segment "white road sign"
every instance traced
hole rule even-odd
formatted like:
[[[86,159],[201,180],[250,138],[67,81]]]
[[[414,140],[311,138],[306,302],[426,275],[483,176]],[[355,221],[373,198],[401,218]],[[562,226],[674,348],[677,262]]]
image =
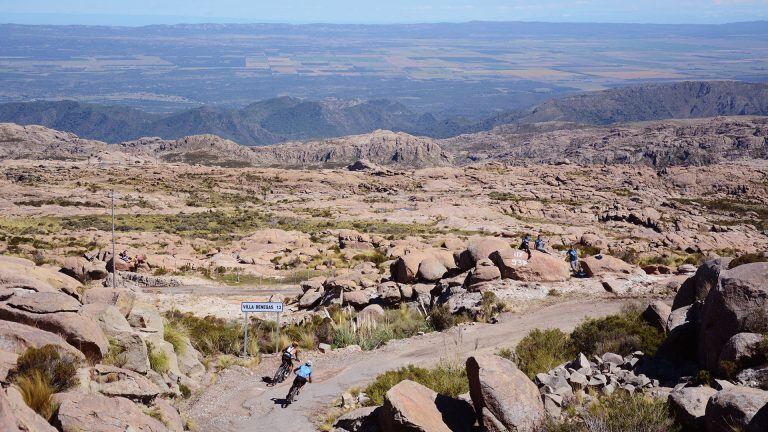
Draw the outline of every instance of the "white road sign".
[[[283,302],[241,302],[241,312],[268,312],[277,313],[283,311]]]

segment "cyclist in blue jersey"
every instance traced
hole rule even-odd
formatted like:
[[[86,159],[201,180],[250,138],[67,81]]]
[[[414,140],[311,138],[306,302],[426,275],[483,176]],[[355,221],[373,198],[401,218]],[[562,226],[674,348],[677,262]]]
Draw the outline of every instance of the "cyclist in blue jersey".
[[[305,364],[295,369],[294,372],[296,376],[292,385],[292,390],[295,386],[296,390],[296,395],[297,397],[301,389],[307,382],[312,383],[312,364],[311,360],[307,360]],[[289,390],[289,395],[291,392]],[[289,403],[293,401],[289,401]]]

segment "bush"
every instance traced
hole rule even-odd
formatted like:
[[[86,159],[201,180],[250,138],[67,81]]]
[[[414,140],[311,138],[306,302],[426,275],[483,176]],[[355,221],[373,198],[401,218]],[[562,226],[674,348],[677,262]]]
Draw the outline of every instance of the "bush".
[[[414,336],[421,332],[427,332],[432,331],[432,326],[419,312],[404,305],[398,309],[386,310],[384,316],[378,319],[374,326],[361,326],[356,333],[352,330],[352,325],[347,316],[335,310],[332,315],[337,323],[334,336],[333,344],[338,347],[342,347],[355,344],[360,346],[364,350],[372,350],[377,348],[392,339],[402,339]]]
[[[624,392],[617,392],[609,397],[601,399],[598,403],[591,406],[584,418],[584,422],[589,432],[622,432],[626,431],[639,432],[670,432],[680,430],[670,416],[668,404],[664,400],[647,397],[641,394],[630,395]]]
[[[454,315],[452,315],[450,311],[446,305],[443,305],[432,308],[430,315],[430,320],[433,328],[438,331],[442,331],[448,329],[452,327],[456,324],[456,319]]]
[[[190,313],[183,313],[175,311],[166,315],[169,325],[179,328],[187,329],[190,341],[193,347],[197,350],[206,355],[224,354],[239,355],[242,351],[243,331],[242,326],[222,319],[211,316],[207,316],[203,318],[196,317]]]
[[[39,370],[32,370],[31,372],[17,377],[15,382],[19,389],[25,403],[33,410],[49,422],[57,408],[50,398],[56,392],[47,376]]]
[[[617,392],[610,396],[599,399],[585,411],[562,420],[548,418],[537,430],[537,432],[674,432],[681,430],[669,413],[668,404],[664,400],[647,397],[641,394],[630,395],[624,392]]]
[[[169,361],[167,354],[163,351],[155,347],[149,342],[147,342],[148,357],[150,364],[150,368],[156,372],[160,374],[166,373],[169,369],[170,366]]]
[[[107,353],[102,360],[101,363],[106,365],[110,365],[118,367],[123,367],[127,362],[127,356],[125,352],[125,348],[119,344],[115,339],[109,338],[109,349]]]
[[[397,384],[404,380],[412,380],[429,388],[440,394],[455,397],[469,391],[468,379],[465,368],[459,365],[441,364],[431,369],[422,368],[411,365],[395,370],[388,371],[380,375],[369,385],[365,388],[364,392],[370,399],[365,405],[372,406],[382,405],[387,391]]]
[[[558,329],[553,329],[545,330],[535,329],[519,342],[515,350],[515,356],[518,367],[530,378],[533,379],[537,373],[546,372],[559,365],[567,361],[572,360],[577,353],[575,352],[567,334]]]
[[[764,262],[768,261],[768,256],[764,251],[759,253],[746,253],[734,259],[729,263],[728,268],[732,269],[741,265],[750,263],[759,262]]]
[[[482,293],[481,304],[482,315],[483,319],[487,322],[495,315],[502,312],[506,309],[506,304],[498,298],[494,292],[490,291],[486,291]]]
[[[607,316],[603,318],[584,320],[571,334],[573,352],[589,355],[611,352],[623,355],[627,355],[635,351],[642,351],[646,354],[652,355],[664,339],[663,333],[642,320],[638,311],[634,310],[625,310],[619,314]]]
[[[47,382],[54,392],[61,392],[78,385],[78,380],[76,374],[78,363],[76,359],[72,356],[68,355],[61,356],[54,345],[46,345],[39,348],[30,347],[18,357],[14,375],[17,379],[30,378],[37,372]]]
[[[178,354],[184,354],[187,346],[187,340],[186,330],[177,322],[166,322],[164,326],[164,339],[173,345],[174,351]]]

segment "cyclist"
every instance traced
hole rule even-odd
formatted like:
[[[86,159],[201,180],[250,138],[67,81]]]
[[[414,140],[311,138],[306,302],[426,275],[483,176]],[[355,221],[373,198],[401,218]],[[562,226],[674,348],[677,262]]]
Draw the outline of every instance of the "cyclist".
[[[295,386],[296,390],[296,397],[294,397],[294,401],[298,396],[301,389],[307,382],[312,383],[312,360],[306,360],[305,364],[295,369],[294,373],[296,374],[292,387],[292,390]],[[290,398],[291,391],[289,391],[289,396]],[[290,399],[288,402],[292,402]]]
[[[283,350],[282,357],[282,362],[290,371],[293,367],[293,360],[300,361],[299,356],[299,343],[294,341],[288,346]]]

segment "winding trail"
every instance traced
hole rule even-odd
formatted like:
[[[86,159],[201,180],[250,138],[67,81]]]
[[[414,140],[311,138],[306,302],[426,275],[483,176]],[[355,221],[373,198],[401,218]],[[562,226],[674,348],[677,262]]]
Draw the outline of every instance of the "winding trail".
[[[305,386],[298,401],[286,408],[281,407],[280,402],[290,388],[290,380],[271,388],[262,381],[262,375],[271,375],[278,365],[277,357],[266,358],[254,373],[241,367],[224,370],[217,382],[193,400],[186,412],[198,425],[201,431],[270,431],[301,432],[317,430],[314,423],[324,412],[330,403],[351,387],[361,387],[382,372],[410,364],[419,365],[432,365],[441,361],[464,361],[468,356],[480,353],[493,353],[501,347],[512,347],[534,328],[559,328],[568,332],[586,317],[600,317],[620,311],[622,301],[611,299],[586,299],[563,302],[517,315],[504,315],[498,324],[473,324],[459,326],[445,332],[434,332],[406,340],[394,341],[377,350],[364,352],[348,349],[336,350],[328,354],[309,353],[315,362],[314,382]]]

